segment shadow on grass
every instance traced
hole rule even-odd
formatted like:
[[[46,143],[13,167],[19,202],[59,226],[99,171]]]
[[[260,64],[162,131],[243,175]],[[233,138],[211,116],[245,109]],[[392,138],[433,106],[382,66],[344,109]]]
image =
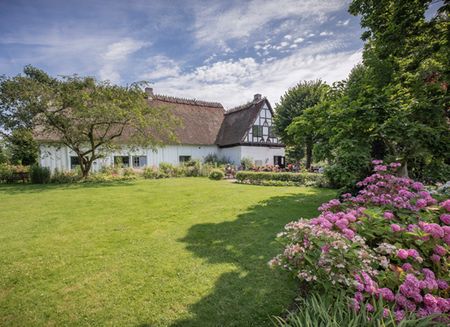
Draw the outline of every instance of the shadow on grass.
[[[230,264],[236,268],[229,272],[222,274],[216,282],[213,291],[208,295],[189,307],[189,311],[193,318],[176,322],[172,327],[191,326],[267,326],[271,325],[270,316],[279,314],[290,305],[296,293],[296,284],[287,273],[276,270],[271,270],[266,263],[281,250],[281,246],[275,242],[276,234],[281,231],[285,224],[300,217],[309,218],[317,214],[316,209],[321,203],[330,199],[335,195],[334,191],[312,189],[310,194],[299,194],[287,196],[275,196],[250,208],[246,212],[239,215],[236,220],[219,223],[198,224],[191,227],[186,237],[179,241],[186,243],[186,248],[197,256],[206,259],[209,264]]]
[[[127,181],[119,181],[97,182],[74,183],[60,184],[30,184],[26,183],[6,184],[0,184],[0,193],[12,194],[31,193],[39,193],[47,191],[57,190],[72,189],[90,189],[110,187],[125,186],[131,186],[134,184],[134,180]]]

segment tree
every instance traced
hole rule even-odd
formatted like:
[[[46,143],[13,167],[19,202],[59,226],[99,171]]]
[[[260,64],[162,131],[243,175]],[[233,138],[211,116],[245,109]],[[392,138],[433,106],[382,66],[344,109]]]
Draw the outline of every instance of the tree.
[[[280,103],[275,107],[276,114],[274,118],[275,127],[278,134],[286,145],[305,148],[306,160],[306,168],[309,169],[312,162],[313,135],[309,134],[305,135],[302,139],[297,139],[298,144],[288,132],[287,128],[293,121],[297,117],[301,116],[306,109],[314,106],[322,100],[329,89],[329,86],[320,80],[316,81],[303,81],[287,91],[281,98]]]
[[[403,161],[403,173],[407,176],[409,163],[416,165],[448,160],[450,156],[449,120],[449,96],[448,92],[450,55],[448,34],[449,28],[449,4],[446,0],[431,21],[425,19],[425,13],[432,0],[403,1],[399,0],[353,0],[349,9],[352,14],[361,16],[361,26],[366,29],[362,36],[366,43],[363,54],[363,62],[371,77],[364,87],[374,89],[378,97],[370,99],[359,97],[364,105],[369,106],[371,111],[378,116],[378,123],[374,131],[380,136],[379,145],[385,148],[384,154]],[[373,102],[378,99],[378,104]]]
[[[38,155],[38,148],[37,144],[34,140],[31,131],[23,128],[19,128],[12,131],[11,135],[7,136],[7,147],[10,153],[11,157],[11,163],[14,164],[32,165],[32,164],[36,163]]]
[[[83,177],[87,177],[95,160],[104,156],[107,152],[120,147],[119,141],[120,137],[126,137],[127,146],[155,146],[174,137],[172,130],[174,120],[167,108],[151,108],[142,89],[142,83],[134,83],[128,86],[121,86],[113,85],[108,82],[101,82],[91,77],[68,76],[59,78],[51,77],[43,71],[31,66],[25,66],[24,74],[9,78],[3,76],[0,80],[0,125],[7,134],[18,128],[33,129],[36,138],[50,137],[73,150],[78,157]]]

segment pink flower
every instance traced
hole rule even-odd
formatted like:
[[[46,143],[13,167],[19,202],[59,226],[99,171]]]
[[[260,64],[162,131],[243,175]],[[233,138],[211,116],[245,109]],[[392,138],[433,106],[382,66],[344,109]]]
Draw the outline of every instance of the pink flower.
[[[367,304],[366,305],[366,310],[369,312],[373,312],[374,311],[374,307],[369,303]]]
[[[402,228],[397,224],[391,224],[391,230],[394,232],[398,232],[402,230]]]
[[[395,299],[395,297],[392,291],[388,288],[380,288],[379,290],[379,294],[381,295],[384,300],[389,301],[394,301]]]
[[[437,280],[438,288],[444,290],[445,290],[449,287],[448,283],[444,280]]]
[[[387,171],[387,166],[383,165],[377,165],[374,167],[374,171]]]
[[[435,254],[433,254],[430,258],[433,262],[438,263],[440,262],[441,257],[439,255]]]
[[[355,234],[355,232],[350,229],[347,229],[347,228],[343,230],[343,232],[346,238],[351,239],[349,240],[353,239],[353,238]]]
[[[444,224],[449,225],[450,225],[450,214],[442,214],[440,217],[440,219]]]
[[[377,165],[379,165],[383,163],[383,160],[379,160],[375,159],[377,160],[372,160],[372,164]]]
[[[410,263],[406,263],[402,265],[402,269],[405,271],[408,271],[412,269],[413,268],[411,264]]]
[[[400,321],[404,319],[405,317],[405,311],[403,310],[398,310],[394,312],[394,316],[396,321]]]
[[[398,250],[397,255],[400,259],[404,260],[408,258],[408,251],[403,249],[399,249],[401,250]]]
[[[407,250],[408,252],[408,256],[415,258],[415,259],[419,257],[420,256],[417,250],[413,249],[409,249]]]
[[[445,255],[447,251],[446,250],[443,246],[439,245],[438,245],[434,248],[434,252],[438,255],[440,256],[444,256]]]
[[[390,220],[392,220],[394,218],[394,214],[392,212],[388,211],[384,212],[384,215],[383,215],[385,219]]]
[[[427,206],[427,201],[424,199],[418,199],[415,205],[416,207],[420,209],[421,208],[423,208]]]
[[[446,211],[450,212],[450,199],[449,199],[445,201],[440,204]]]
[[[418,191],[423,190],[424,186],[422,183],[418,182],[414,182],[411,187],[415,190]]]

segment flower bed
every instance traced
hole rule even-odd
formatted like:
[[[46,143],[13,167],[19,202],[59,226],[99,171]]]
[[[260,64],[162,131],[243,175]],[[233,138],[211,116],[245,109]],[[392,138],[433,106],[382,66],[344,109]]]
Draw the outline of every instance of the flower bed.
[[[423,184],[407,178],[398,177],[392,174],[398,169],[399,164],[382,165],[381,161],[374,161],[375,173],[357,184],[363,189],[355,196],[344,194],[342,200],[334,199],[322,205],[319,209],[321,213],[318,217],[310,220],[301,220],[287,224],[284,231],[277,236],[286,246],[284,251],[269,263],[273,266],[279,266],[291,272],[314,288],[322,289],[331,292],[346,290],[352,299],[352,306],[356,311],[365,310],[369,313],[373,311],[377,301],[382,301],[386,316],[393,315],[398,322],[408,314],[413,313],[418,317],[438,315],[438,320],[449,322],[448,313],[450,313],[449,285],[450,208],[450,199],[437,201],[424,188]]]
[[[240,171],[236,174],[236,178],[239,183],[253,184],[258,185],[268,185],[272,186],[274,185],[299,186],[303,185],[310,186],[324,187],[328,185],[326,178],[323,174],[309,173],[293,173],[271,172],[260,172],[244,171]]]

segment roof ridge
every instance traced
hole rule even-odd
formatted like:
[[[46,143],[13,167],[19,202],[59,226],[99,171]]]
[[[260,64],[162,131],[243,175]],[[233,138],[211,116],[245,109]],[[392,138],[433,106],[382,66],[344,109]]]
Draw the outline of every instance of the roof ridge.
[[[152,96],[153,99],[157,99],[162,101],[173,102],[182,104],[186,104],[199,106],[210,107],[214,107],[224,109],[223,105],[221,103],[217,102],[213,102],[194,99],[183,98],[177,97],[158,94],[156,94]]]
[[[252,105],[255,105],[261,102],[266,100],[266,97],[262,97],[262,98],[256,101],[254,100],[248,102],[242,105],[235,107],[232,108],[225,111],[225,115],[240,111],[246,109]]]

